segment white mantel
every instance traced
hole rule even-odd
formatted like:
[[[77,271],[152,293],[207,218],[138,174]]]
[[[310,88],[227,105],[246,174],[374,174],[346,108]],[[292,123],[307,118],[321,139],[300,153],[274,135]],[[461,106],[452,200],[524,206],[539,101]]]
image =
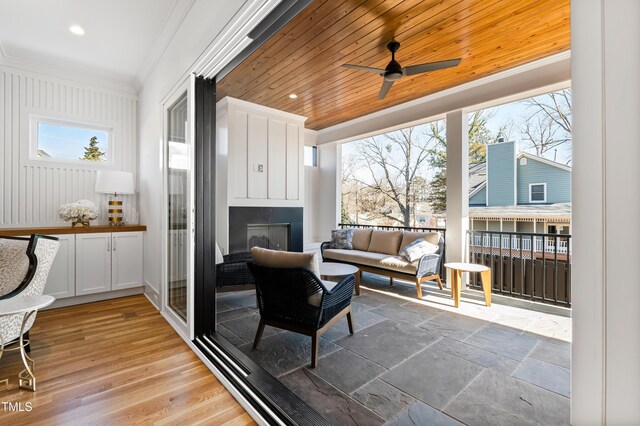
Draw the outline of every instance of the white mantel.
[[[217,103],[216,125],[217,129],[216,140],[217,157],[216,166],[216,196],[217,210],[216,230],[218,242],[223,251],[227,254],[229,225],[228,215],[230,206],[260,207],[304,207],[304,125],[306,118],[301,116],[226,96]]]

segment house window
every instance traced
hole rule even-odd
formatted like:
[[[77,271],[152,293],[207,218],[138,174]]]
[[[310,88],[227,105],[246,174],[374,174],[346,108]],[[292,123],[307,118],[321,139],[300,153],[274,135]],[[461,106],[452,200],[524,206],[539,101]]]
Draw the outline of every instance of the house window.
[[[546,202],[546,183],[541,183],[537,184],[529,184],[529,201],[532,203],[541,203]]]
[[[315,146],[305,146],[304,149],[304,165],[307,166],[313,167],[317,167],[317,147]]]
[[[35,160],[74,163],[86,163],[94,165],[111,165],[112,128],[102,126],[49,118],[31,116],[31,140],[30,159]]]

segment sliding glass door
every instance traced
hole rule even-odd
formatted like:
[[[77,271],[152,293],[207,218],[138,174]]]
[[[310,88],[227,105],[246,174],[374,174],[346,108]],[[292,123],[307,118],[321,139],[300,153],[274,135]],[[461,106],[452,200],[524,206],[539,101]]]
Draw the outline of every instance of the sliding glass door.
[[[165,219],[165,240],[166,287],[163,308],[174,324],[189,339],[193,339],[193,241],[194,217],[193,176],[194,167],[193,148],[193,112],[191,83],[191,78],[165,102],[165,147]]]

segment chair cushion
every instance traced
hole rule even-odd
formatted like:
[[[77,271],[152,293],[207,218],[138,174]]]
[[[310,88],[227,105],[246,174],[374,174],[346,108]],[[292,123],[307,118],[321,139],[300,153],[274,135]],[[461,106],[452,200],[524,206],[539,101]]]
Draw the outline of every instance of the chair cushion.
[[[29,266],[29,259],[26,253],[29,242],[28,240],[0,239],[0,296],[7,294],[16,289],[22,282],[25,278],[27,274]]]
[[[353,234],[352,243],[353,249],[358,250],[367,251],[369,247],[372,233],[372,229],[354,229]]]
[[[417,269],[418,261],[413,262],[409,262],[398,256],[393,256],[386,254],[369,252],[354,250],[326,249],[324,252],[324,258],[350,263],[390,270],[411,275],[416,275]]]
[[[437,246],[440,238],[440,234],[436,232],[404,232],[400,246],[399,252],[415,240],[422,238],[426,241]]]
[[[273,250],[256,247],[251,248],[251,254],[254,262],[258,265],[266,267],[285,268],[305,268],[310,270],[317,275],[319,275],[319,266],[317,257],[315,253],[308,253],[290,252]]]
[[[396,255],[398,254],[399,248],[402,238],[402,231],[385,231],[373,230],[370,244],[367,251],[377,253]]]
[[[323,291],[319,291],[319,292],[313,294],[308,297],[307,302],[309,304],[313,306],[319,307],[321,303]],[[339,283],[335,282],[322,280],[323,285],[326,287],[329,292]]]
[[[353,233],[353,229],[337,229],[331,231],[331,240],[330,247],[334,249],[353,249],[352,243]]]
[[[403,258],[410,262],[418,260],[423,256],[427,254],[432,254],[437,252],[440,246],[429,243],[423,239],[425,238],[420,238],[415,240],[406,246],[400,251],[399,255]]]

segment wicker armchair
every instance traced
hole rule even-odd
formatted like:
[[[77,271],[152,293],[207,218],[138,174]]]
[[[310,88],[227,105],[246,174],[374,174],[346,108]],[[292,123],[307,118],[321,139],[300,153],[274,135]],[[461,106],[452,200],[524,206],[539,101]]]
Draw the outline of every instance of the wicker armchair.
[[[20,296],[42,295],[50,269],[58,249],[59,243],[57,238],[38,235],[33,235],[29,238],[19,237],[0,237],[0,300]],[[8,316],[0,317],[0,334],[5,344],[13,341],[19,338],[22,324],[23,316],[19,314]],[[28,338],[28,333],[35,319],[35,314],[25,325],[25,338]]]
[[[223,262],[216,265],[216,286],[219,292],[248,289],[244,286],[250,286],[254,284],[254,277],[246,264],[252,260],[251,254],[247,252],[240,252],[223,256]]]
[[[340,319],[346,315],[350,334],[354,332],[352,319],[351,300],[355,283],[355,279],[353,275],[346,276],[330,289],[310,270],[303,268],[285,268],[263,267],[251,262],[249,267],[255,277],[257,298],[261,318],[255,338],[253,348],[257,349],[260,342],[265,325],[276,327],[302,334],[312,337],[311,368],[315,367],[317,363],[320,336]]]

